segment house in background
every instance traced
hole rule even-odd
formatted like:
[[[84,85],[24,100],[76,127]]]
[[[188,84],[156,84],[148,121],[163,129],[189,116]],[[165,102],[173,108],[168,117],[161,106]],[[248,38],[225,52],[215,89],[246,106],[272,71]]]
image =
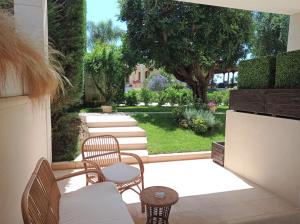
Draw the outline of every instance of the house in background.
[[[150,69],[148,69],[145,65],[141,64],[139,64],[136,66],[136,70],[132,73],[131,74],[126,81],[125,90],[126,91],[132,89],[139,89],[143,87],[143,84],[145,80],[149,77],[150,73]]]

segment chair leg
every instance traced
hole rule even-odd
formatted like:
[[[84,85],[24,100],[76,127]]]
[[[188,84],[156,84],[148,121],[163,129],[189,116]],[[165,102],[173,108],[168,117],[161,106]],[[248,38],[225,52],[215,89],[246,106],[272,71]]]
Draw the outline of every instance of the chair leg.
[[[144,213],[145,213],[145,204],[141,202],[141,212]],[[141,191],[145,190],[144,189],[144,178],[142,178],[142,182],[141,183],[142,187]]]

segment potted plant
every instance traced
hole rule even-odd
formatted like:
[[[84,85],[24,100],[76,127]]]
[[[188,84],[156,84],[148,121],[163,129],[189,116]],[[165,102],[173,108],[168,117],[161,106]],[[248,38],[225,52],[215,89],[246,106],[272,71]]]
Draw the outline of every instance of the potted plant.
[[[89,53],[85,56],[85,70],[91,77],[95,86],[99,93],[102,97],[104,101],[101,108],[104,113],[112,113],[112,104],[116,97],[118,92],[123,91],[124,81],[125,74],[128,74],[128,70],[127,66],[123,63],[121,51],[119,47],[103,44],[97,43],[93,51]]]
[[[207,104],[210,110],[210,111],[215,112],[217,108],[217,104],[214,102],[212,101]]]

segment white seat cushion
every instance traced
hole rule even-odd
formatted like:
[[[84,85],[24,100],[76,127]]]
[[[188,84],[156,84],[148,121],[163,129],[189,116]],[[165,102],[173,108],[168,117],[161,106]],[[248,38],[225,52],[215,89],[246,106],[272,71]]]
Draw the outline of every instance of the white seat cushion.
[[[102,171],[107,181],[109,181],[117,184],[121,184],[130,182],[137,178],[140,174],[140,170],[138,168],[128,165],[124,163],[117,163],[110,166],[103,168]]]
[[[60,200],[59,215],[59,223],[62,224],[132,224],[134,223],[127,209],[125,204],[122,200],[121,196],[113,183],[105,182],[106,183],[101,183],[90,185],[79,190],[62,195]]]

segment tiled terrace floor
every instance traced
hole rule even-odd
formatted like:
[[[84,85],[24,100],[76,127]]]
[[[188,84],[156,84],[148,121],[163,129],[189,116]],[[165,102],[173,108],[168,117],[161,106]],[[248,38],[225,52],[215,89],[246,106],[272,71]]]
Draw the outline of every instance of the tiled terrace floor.
[[[300,219],[299,210],[293,207],[288,203],[254,184],[241,178],[229,171],[217,165],[209,160],[195,160],[159,163],[145,164],[145,186],[161,185],[170,187],[176,190],[179,194],[180,199],[171,209],[170,224],[190,224],[237,223],[270,223],[274,224],[285,223],[300,223]],[[128,191],[123,194],[123,198],[126,203],[135,223],[145,223],[145,215],[140,212],[139,198],[135,193]],[[85,186],[85,176],[80,176],[61,183],[60,188],[62,192],[68,192],[79,188]],[[56,175],[62,175],[70,171],[55,171]]]

